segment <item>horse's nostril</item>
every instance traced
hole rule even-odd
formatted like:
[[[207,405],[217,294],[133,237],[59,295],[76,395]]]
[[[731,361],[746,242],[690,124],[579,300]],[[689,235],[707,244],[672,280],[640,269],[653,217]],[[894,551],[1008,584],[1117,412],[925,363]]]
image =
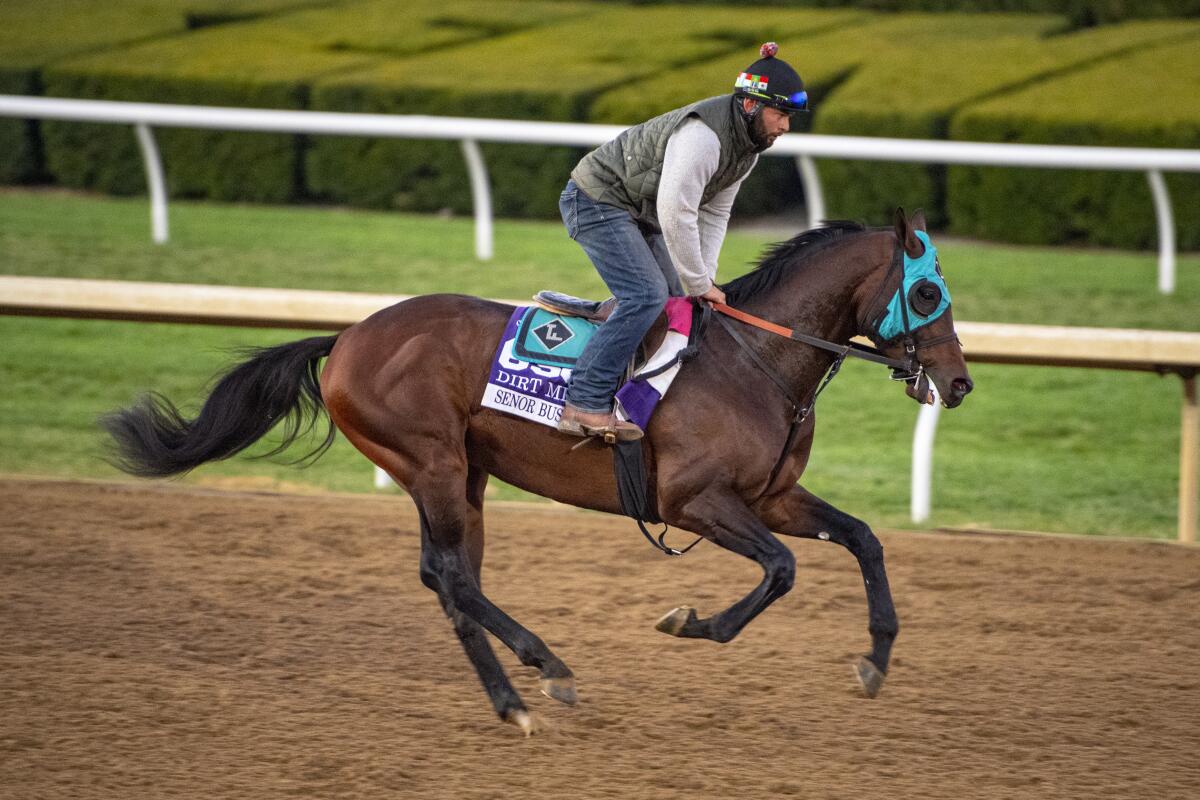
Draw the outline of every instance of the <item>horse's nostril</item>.
[[[974,384],[970,379],[962,378],[957,378],[952,381],[952,388],[954,392],[960,396],[964,396],[972,391]]]

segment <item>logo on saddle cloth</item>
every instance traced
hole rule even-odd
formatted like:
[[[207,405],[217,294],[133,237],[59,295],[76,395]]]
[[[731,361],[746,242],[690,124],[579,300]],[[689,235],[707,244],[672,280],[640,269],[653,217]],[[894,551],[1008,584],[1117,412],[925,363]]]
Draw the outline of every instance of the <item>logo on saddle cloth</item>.
[[[572,369],[598,325],[580,317],[561,316],[539,306],[515,308],[498,344],[481,405],[554,427],[562,413]],[[616,396],[618,413],[644,427],[658,402],[665,393],[678,368],[677,364],[645,379],[634,378],[621,387]],[[692,317],[692,304],[684,298],[670,298],[666,307],[669,329],[660,348],[639,371],[648,375],[667,363],[686,345]]]
[[[594,323],[580,317],[561,316],[540,307],[527,307],[519,322],[512,352],[517,358],[543,365],[572,368],[598,326]]]

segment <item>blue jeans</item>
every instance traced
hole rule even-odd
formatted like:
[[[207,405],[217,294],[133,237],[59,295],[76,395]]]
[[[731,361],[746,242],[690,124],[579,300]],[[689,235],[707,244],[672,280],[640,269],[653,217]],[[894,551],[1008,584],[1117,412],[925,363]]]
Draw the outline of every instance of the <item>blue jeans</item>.
[[[566,400],[572,406],[584,412],[606,413],[612,410],[612,399],[625,369],[641,341],[662,310],[668,296],[683,296],[682,287],[661,233],[645,232],[628,212],[618,207],[594,201],[570,180],[560,197],[560,210],[569,235],[580,244],[617,301],[616,309],[609,319],[600,326],[579,357],[568,387]]]

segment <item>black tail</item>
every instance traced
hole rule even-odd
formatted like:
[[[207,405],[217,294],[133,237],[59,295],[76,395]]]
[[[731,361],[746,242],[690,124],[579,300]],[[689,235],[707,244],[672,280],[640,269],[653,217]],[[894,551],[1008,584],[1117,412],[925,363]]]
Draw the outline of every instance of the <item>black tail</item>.
[[[132,407],[108,414],[99,422],[114,439],[115,452],[111,463],[126,472],[143,477],[165,477],[184,473],[204,463],[233,456],[261,438],[281,419],[287,417],[282,443],[265,456],[277,454],[289,446],[297,437],[311,429],[324,409],[318,380],[320,359],[330,354],[337,336],[310,338],[278,346],[249,350],[250,358],[223,374],[195,420],[187,420],[167,398],[154,392],[141,397]],[[334,428],[331,421],[323,442],[299,461],[315,460],[334,442]]]

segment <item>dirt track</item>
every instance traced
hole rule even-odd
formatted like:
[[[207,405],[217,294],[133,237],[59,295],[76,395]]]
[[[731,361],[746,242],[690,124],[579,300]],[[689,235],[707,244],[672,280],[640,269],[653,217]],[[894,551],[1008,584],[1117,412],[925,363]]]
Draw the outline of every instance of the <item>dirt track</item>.
[[[404,498],[306,497],[135,486],[0,481],[0,798],[178,797],[677,798],[797,796],[801,797],[1200,797],[1200,548],[1078,540],[882,533],[902,627],[888,684],[874,702],[858,696],[848,664],[868,647],[863,590],[853,558],[832,544],[793,542],[800,566],[797,587],[729,645],[671,639],[651,629],[657,616],[683,602],[711,614],[746,592],[758,578],[754,565],[704,544],[683,560],[661,557],[623,520],[566,509],[490,508],[485,587],[495,601],[545,639],[577,673],[580,705],[564,707],[536,693],[536,676],[501,647],[515,684],[554,730],[530,741],[496,719],[434,597],[417,580],[416,514]]]

